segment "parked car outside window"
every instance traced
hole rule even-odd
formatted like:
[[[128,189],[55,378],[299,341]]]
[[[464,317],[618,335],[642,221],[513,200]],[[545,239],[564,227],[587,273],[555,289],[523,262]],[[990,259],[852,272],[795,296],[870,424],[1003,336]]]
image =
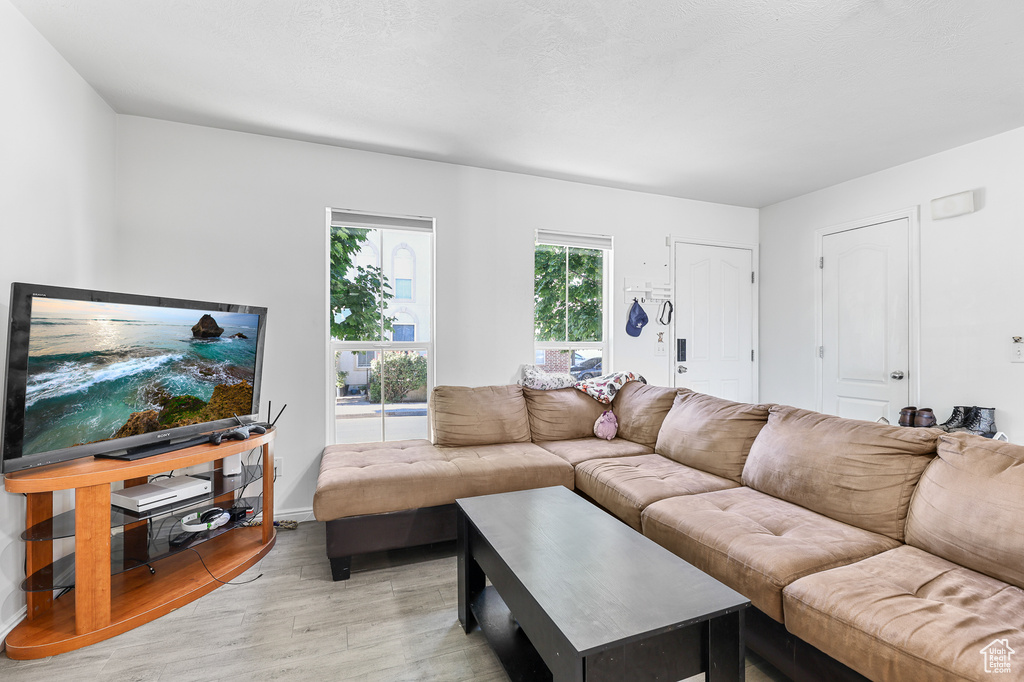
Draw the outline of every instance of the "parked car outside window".
[[[570,374],[574,377],[580,380],[584,380],[600,376],[602,372],[602,357],[598,357],[586,359],[578,363],[573,365],[570,370]]]

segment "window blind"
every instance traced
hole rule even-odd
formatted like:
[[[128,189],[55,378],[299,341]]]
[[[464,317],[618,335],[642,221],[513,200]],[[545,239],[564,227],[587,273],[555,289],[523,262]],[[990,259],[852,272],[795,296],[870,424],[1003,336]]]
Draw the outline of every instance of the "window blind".
[[[385,228],[424,232],[433,232],[434,222],[432,218],[416,216],[397,216],[367,213],[344,209],[328,209],[331,227]]]
[[[612,236],[566,232],[538,229],[536,233],[536,242],[540,243],[581,248],[611,250],[613,246],[613,240]]]

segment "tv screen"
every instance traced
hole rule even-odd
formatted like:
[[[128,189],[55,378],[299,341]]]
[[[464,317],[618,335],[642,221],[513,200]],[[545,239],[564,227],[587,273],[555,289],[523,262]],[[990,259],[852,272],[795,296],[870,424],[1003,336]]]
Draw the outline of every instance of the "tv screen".
[[[265,308],[14,283],[12,290],[6,389],[3,461],[5,472],[83,456],[110,453],[166,440],[186,439],[236,424],[235,416],[247,422],[258,414]]]

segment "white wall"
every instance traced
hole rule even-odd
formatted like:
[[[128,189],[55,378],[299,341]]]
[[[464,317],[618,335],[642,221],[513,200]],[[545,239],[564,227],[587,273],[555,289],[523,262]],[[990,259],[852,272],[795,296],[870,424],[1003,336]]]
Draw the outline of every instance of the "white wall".
[[[111,244],[109,231],[113,223],[115,114],[7,0],[0,0],[0,80],[3,104],[0,108],[0,289],[0,319],[7,320],[10,281],[22,281],[73,286],[103,286],[107,280],[102,267]],[[25,600],[19,584],[24,577],[24,545],[19,536],[25,525],[25,504],[23,496],[0,492],[0,638],[20,619]],[[0,358],[6,352],[6,322],[0,324]]]
[[[757,240],[757,211],[486,170],[133,117],[118,118],[117,288],[128,291],[263,305],[269,308],[263,398],[289,407],[281,421],[276,453],[286,458],[285,476],[278,481],[277,505],[281,510],[309,509],[326,431],[326,206],[436,218],[436,383],[478,385],[507,383],[517,365],[532,361],[533,233],[537,227],[615,235],[614,367],[640,371],[653,383],[669,382],[667,359],[653,357],[654,334],[631,339],[624,332],[626,310],[619,289],[623,276],[668,280],[668,250],[664,239],[671,234],[749,243]]]
[[[760,399],[815,408],[814,319],[815,230],[908,207],[921,206],[921,395],[917,407],[932,407],[942,422],[956,405],[996,406],[996,424],[1015,442],[1024,443],[1024,364],[1009,363],[1010,336],[1024,336],[1024,306],[1022,302],[1021,258],[1024,253],[1024,132],[1022,128],[762,209],[760,213],[761,263],[760,313]],[[975,190],[976,213],[934,222],[930,216],[930,200],[965,190]]]

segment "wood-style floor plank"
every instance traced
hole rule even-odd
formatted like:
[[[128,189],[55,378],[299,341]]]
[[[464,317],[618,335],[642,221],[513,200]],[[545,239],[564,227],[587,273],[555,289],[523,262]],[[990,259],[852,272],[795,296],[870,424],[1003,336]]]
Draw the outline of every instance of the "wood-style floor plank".
[[[279,531],[275,548],[261,562],[233,580],[239,583],[262,576],[249,584],[224,586],[186,606],[141,627],[77,651],[33,661],[13,661],[0,654],[0,678],[5,682],[37,682],[50,679],[115,680],[122,682],[193,682],[239,680],[358,680],[366,682],[507,682],[502,667],[479,632],[463,635],[457,619],[457,578],[454,544],[356,557],[350,581],[333,583],[325,553],[324,525],[307,521],[294,531]],[[773,682],[787,679],[757,657],[749,656],[745,675],[748,682]]]

